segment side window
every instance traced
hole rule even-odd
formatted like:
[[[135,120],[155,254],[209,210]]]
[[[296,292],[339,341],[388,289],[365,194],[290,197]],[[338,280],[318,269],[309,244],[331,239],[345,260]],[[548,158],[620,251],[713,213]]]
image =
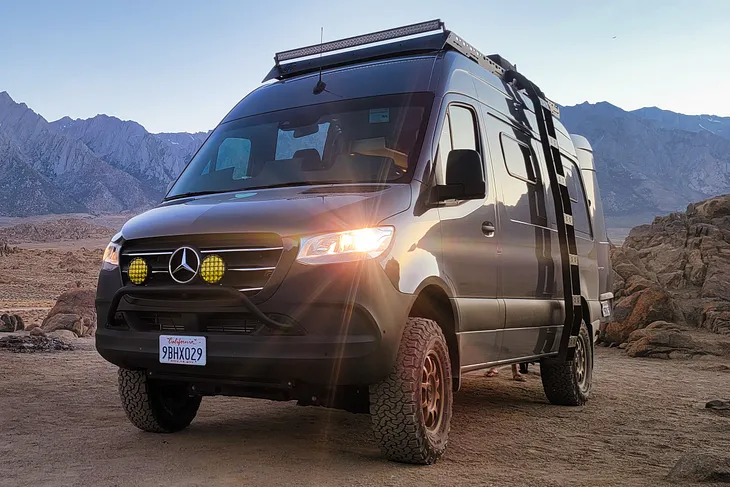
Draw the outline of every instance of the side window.
[[[530,147],[517,141],[504,133],[500,133],[500,138],[505,164],[510,175],[534,184],[538,182],[538,171],[535,157]]]
[[[477,139],[475,130],[476,124],[474,114],[470,109],[460,106],[450,106],[449,111],[451,126],[453,149],[473,149],[479,151],[477,143]]]
[[[226,138],[221,144],[218,149],[216,164],[216,170],[221,170],[229,168],[234,168],[233,175],[233,179],[242,179],[249,177],[248,172],[248,164],[250,156],[251,144],[250,139],[240,138]],[[207,172],[209,166],[206,166],[203,173]]]
[[[436,156],[437,178],[437,184],[445,184],[446,164],[449,152],[453,149],[473,149],[479,151],[476,132],[476,122],[474,114],[471,110],[465,107],[451,104],[445,117]]]
[[[566,181],[573,211],[574,225],[576,232],[581,233],[592,238],[592,232],[585,194],[582,182],[579,176],[577,167],[572,163],[570,167],[564,166]],[[571,161],[564,157],[562,158]]]

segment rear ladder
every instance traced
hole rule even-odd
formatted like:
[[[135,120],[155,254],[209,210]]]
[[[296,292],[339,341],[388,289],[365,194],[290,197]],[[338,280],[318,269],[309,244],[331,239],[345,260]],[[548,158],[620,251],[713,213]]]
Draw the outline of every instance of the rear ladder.
[[[446,31],[448,35],[444,46],[457,51],[486,69],[507,83],[515,83],[517,89],[525,89],[533,104],[541,142],[545,156],[548,175],[555,208],[558,236],[560,248],[565,314],[558,356],[559,361],[572,361],[583,317],[583,304],[581,291],[579,261],[574,225],[573,212],[553,117],[559,117],[559,109],[555,103],[546,98],[542,90],[523,75],[517,71],[516,67],[498,55],[484,55],[453,32]]]

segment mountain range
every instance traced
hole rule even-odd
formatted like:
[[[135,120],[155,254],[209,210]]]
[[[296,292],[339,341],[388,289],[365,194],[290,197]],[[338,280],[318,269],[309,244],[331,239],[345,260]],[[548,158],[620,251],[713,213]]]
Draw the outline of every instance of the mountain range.
[[[171,133],[151,134],[137,123],[103,115],[84,120],[73,120],[67,117],[50,123],[25,104],[15,102],[7,92],[0,92],[0,216],[23,216],[50,213],[88,212],[93,213],[116,212],[146,208],[160,200],[169,181],[180,172],[207,135],[206,133]]]
[[[147,208],[160,200],[167,185],[182,169],[206,137],[208,133],[150,133],[140,124],[104,115],[83,120],[66,117],[50,123],[23,103],[16,103],[7,92],[0,92],[0,216],[18,216],[74,212],[109,213]],[[686,115],[654,108],[625,111],[609,103],[602,102],[594,104],[585,103],[561,108],[561,119],[570,132],[586,136],[594,147],[598,175],[605,211],[610,220],[631,221],[630,225],[649,219],[653,216],[683,209],[691,202],[730,192],[730,118],[701,115]]]
[[[593,146],[601,194],[604,202],[604,211],[609,218],[623,217],[630,222],[629,226],[649,220],[654,216],[685,209],[687,204],[730,192],[730,118],[705,115],[686,115],[651,107],[628,112],[608,103],[602,102],[595,104],[584,103],[574,106],[561,108],[561,120],[570,132],[585,136]]]

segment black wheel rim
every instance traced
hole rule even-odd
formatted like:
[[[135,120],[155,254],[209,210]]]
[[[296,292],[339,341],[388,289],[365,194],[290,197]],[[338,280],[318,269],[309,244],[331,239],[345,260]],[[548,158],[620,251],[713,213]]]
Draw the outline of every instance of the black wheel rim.
[[[431,432],[436,432],[440,427],[443,416],[444,401],[445,397],[444,390],[444,383],[442,363],[437,354],[434,350],[430,350],[425,357],[422,370],[421,397],[421,402],[424,424],[427,430]]]

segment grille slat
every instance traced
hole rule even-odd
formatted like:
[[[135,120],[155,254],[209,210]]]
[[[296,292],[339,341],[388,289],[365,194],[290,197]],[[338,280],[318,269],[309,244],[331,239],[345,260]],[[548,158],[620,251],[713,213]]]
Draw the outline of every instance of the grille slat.
[[[161,332],[196,332],[250,334],[263,327],[262,323],[255,319],[247,316],[229,313],[212,313],[196,316],[195,320],[187,323],[195,323],[190,330],[186,328],[182,313],[160,312],[125,312],[125,317],[138,331]]]
[[[130,283],[127,274],[129,264],[132,259],[138,257],[144,258],[150,268],[150,275],[144,284],[149,286],[160,285],[186,285],[176,283],[169,274],[169,260],[175,250],[181,247],[191,247],[198,251],[202,260],[208,255],[216,254],[222,258],[226,265],[226,272],[219,284],[237,289],[251,296],[262,290],[275,270],[283,251],[282,240],[277,234],[223,234],[219,235],[195,235],[132,240],[125,242],[121,254],[121,265],[125,284]],[[205,283],[199,275],[190,284]]]

